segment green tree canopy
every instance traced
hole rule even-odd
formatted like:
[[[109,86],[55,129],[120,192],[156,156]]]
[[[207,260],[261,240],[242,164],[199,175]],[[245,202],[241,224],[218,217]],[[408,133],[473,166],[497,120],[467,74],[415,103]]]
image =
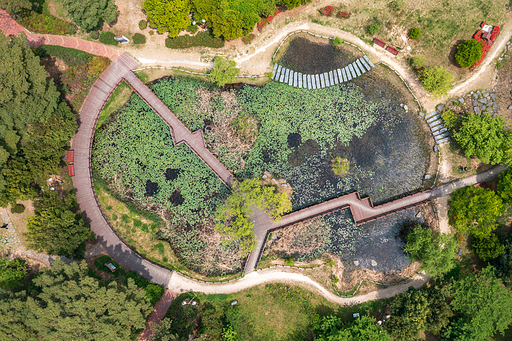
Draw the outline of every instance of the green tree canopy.
[[[8,288],[12,290],[22,283],[19,281],[25,278],[27,274],[27,269],[25,265],[25,260],[21,259],[17,259],[9,260],[3,257],[0,260],[0,288]]]
[[[469,114],[463,122],[461,127],[454,135],[457,142],[464,150],[466,157],[470,157],[476,155],[483,163],[497,164],[501,163],[506,157],[506,147],[508,140],[504,130],[505,120],[499,116],[493,118],[487,113],[479,115],[473,114]]]
[[[169,37],[175,37],[184,29],[191,24],[189,16],[191,9],[191,5],[189,0],[145,0],[142,6],[146,14],[149,21],[149,26],[156,27],[159,33],[169,32]]]
[[[425,89],[435,97],[440,97],[447,94],[453,85],[454,77],[446,68],[442,67],[433,67],[429,68],[425,68],[419,72],[420,80]]]
[[[66,197],[63,199],[54,191],[46,191],[34,202],[35,210],[35,215],[28,217],[28,222],[27,227],[28,231],[25,235],[30,246],[28,247],[51,254],[60,255],[68,257],[83,258],[83,255],[85,247],[84,240],[88,238],[90,231],[82,218],[76,202],[76,197],[73,192],[66,193]]]
[[[418,261],[422,263],[422,269],[430,276],[439,276],[450,271],[454,267],[455,263],[454,257],[456,253],[457,242],[453,235],[435,233],[430,229],[417,226],[414,230],[409,233],[406,238],[406,246],[403,251],[408,253],[413,261]]]
[[[457,46],[457,51],[455,55],[455,60],[459,66],[463,68],[467,68],[472,66],[478,61],[479,61],[482,55],[482,46],[480,42],[474,39],[470,39]]]
[[[453,299],[451,302],[453,309],[458,311],[462,315],[462,319],[457,320],[458,326],[454,328],[464,332],[456,334],[452,330],[453,335],[452,340],[485,340],[499,332],[504,336],[504,332],[512,322],[512,292],[503,286],[501,279],[497,278],[495,274],[495,270],[491,265],[483,269],[481,273],[475,273],[464,277],[454,282],[451,288],[451,295]]]
[[[500,174],[499,181],[497,187],[497,192],[500,197],[508,204],[512,204],[512,169],[508,169],[506,170]]]
[[[231,60],[226,59],[218,56],[214,58],[214,69],[212,70],[210,75],[212,80],[220,86],[223,86],[228,83],[233,83],[236,76],[240,73],[240,69],[236,68],[236,62]]]
[[[262,186],[261,181],[256,178],[252,179],[248,179],[233,183],[232,192],[228,197],[224,205],[217,207],[216,220],[221,221],[216,225],[215,229],[230,239],[240,241],[240,251],[243,255],[247,255],[253,250],[256,245],[256,237],[252,229],[254,225],[249,219],[255,208],[265,210],[273,220],[278,221],[283,214],[291,211],[292,206],[287,194],[278,192],[275,186]]]
[[[6,10],[9,14],[17,14],[25,10],[29,10],[32,9],[33,3],[29,0],[0,0],[0,8],[2,8]]]
[[[479,237],[475,237],[472,243],[472,248],[476,254],[480,259],[484,261],[488,261],[494,259],[498,257],[505,252],[505,247],[500,241],[498,236],[494,233],[490,233],[490,234]]]
[[[498,274],[503,280],[508,287],[512,287],[512,235],[507,235],[509,236],[505,237],[503,242],[504,248],[504,252],[496,259],[491,262],[493,266],[495,266]]]
[[[80,27],[83,31],[87,32],[98,28],[102,21],[109,23],[116,19],[118,10],[114,0],[83,0],[79,1],[73,0],[59,0],[67,12],[71,20]]]
[[[333,315],[329,315],[321,318],[316,324],[315,328],[318,334],[314,341],[335,341],[340,340],[347,341],[389,341],[389,335],[385,332],[381,326],[377,326],[373,317],[364,315],[345,326],[344,325],[339,318]]]
[[[481,187],[468,186],[454,192],[451,196],[450,208],[448,213],[449,215],[450,223],[457,231],[462,232],[470,231],[473,236],[478,237],[482,237],[487,235],[493,231],[496,227],[495,221],[497,217],[503,214],[505,210],[505,206],[499,196],[492,190]]]

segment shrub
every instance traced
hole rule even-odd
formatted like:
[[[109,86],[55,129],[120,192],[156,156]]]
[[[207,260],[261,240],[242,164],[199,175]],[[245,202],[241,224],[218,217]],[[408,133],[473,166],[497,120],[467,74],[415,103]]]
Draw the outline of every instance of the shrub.
[[[194,34],[198,31],[198,27],[195,25],[191,25],[187,27],[186,30],[188,32],[192,34]]]
[[[150,30],[149,33],[149,35],[152,35],[150,36],[154,35],[154,30]]]
[[[450,131],[455,131],[459,129],[462,123],[462,121],[461,116],[451,110],[447,110],[441,115],[445,125]]]
[[[350,17],[350,13],[345,11],[341,11],[337,13],[337,17],[340,18],[348,18]]]
[[[338,37],[335,37],[334,41],[333,39],[333,44],[336,45],[340,45],[342,44],[342,40]]]
[[[380,29],[380,25],[376,23],[372,25],[367,27],[367,32],[372,35],[379,31]]]
[[[145,44],[146,42],[146,38],[143,34],[137,33],[136,32],[133,36],[133,43],[136,44]]]
[[[428,68],[421,71],[420,76],[420,80],[427,91],[434,95],[434,97],[439,97],[447,94],[450,88],[452,87],[454,79],[453,75],[446,69],[443,67],[437,67],[433,68]]]
[[[499,240],[498,236],[494,233],[490,233],[481,237],[477,237],[473,240],[472,247],[473,250],[480,259],[484,261],[487,261],[498,258],[499,256],[505,252],[505,245]]]
[[[215,48],[220,48],[224,46],[224,40],[218,37],[214,37],[210,32],[199,32],[196,36],[192,36],[186,35],[173,38],[168,37],[165,41],[166,48],[180,49],[198,46],[201,46]]]
[[[118,41],[115,40],[115,36],[113,33],[109,32],[102,32],[99,37],[100,42],[107,45],[118,45]]]
[[[95,40],[99,39],[99,32],[95,30],[96,31],[91,31],[89,34],[91,38]]]
[[[147,21],[145,20],[140,20],[138,24],[140,30],[143,30],[147,28]]]
[[[285,264],[288,266],[293,266],[294,262],[294,261],[293,257],[290,256],[286,259]]]
[[[15,204],[15,205],[11,207],[11,213],[14,213],[19,214],[24,212],[25,208],[25,206],[21,204]]]
[[[332,160],[331,163],[331,167],[335,175],[342,176],[348,173],[350,167],[350,163],[348,159],[338,156]]]
[[[139,275],[134,271],[131,271],[126,274],[125,278],[127,281],[130,277],[131,278],[133,279],[136,286],[138,287],[145,288],[150,282],[145,278]]]
[[[251,33],[247,36],[242,38],[242,39],[244,43],[245,44],[249,44],[254,40],[255,36],[255,35]]]
[[[327,6],[323,8],[320,11],[320,12],[322,15],[331,16],[334,9],[334,7],[332,6]]]
[[[163,287],[160,285],[152,283],[149,283],[144,289],[147,297],[153,305],[157,303],[163,295],[165,291]]]
[[[78,28],[75,24],[71,23],[69,23],[68,26],[68,30],[70,34],[75,34],[77,32]]]
[[[411,39],[420,39],[421,37],[421,32],[420,28],[415,27],[417,28],[412,28],[409,35]]]
[[[394,0],[396,1],[392,1],[389,5],[393,10],[397,12],[403,9],[404,4],[404,0]]]
[[[455,55],[455,60],[457,64],[463,68],[467,68],[472,66],[479,61],[482,55],[482,46],[479,41],[473,39],[469,39],[464,42],[457,47],[457,52]]]

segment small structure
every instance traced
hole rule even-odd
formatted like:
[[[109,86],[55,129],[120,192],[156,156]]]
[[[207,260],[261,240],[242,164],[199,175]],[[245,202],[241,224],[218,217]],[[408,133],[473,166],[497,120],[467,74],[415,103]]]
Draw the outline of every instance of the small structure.
[[[374,44],[376,44],[381,47],[384,48],[386,44],[384,44],[386,43],[376,38],[373,39]]]
[[[118,269],[117,268],[112,262],[108,262],[104,264],[106,265],[105,266],[113,272],[114,272]]]
[[[75,174],[74,170],[74,166],[73,164],[69,164],[68,167],[68,172],[69,176],[74,176]]]
[[[123,35],[119,36],[116,36],[114,39],[119,42],[123,44],[124,43],[128,43],[131,41],[128,38]]]
[[[387,46],[386,50],[394,55],[397,55],[399,51],[396,49],[390,46]]]

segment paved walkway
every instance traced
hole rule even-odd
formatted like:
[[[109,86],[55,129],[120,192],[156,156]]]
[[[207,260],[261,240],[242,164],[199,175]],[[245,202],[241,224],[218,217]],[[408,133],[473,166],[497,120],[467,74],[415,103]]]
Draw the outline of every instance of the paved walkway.
[[[170,305],[174,299],[177,295],[170,291],[171,290],[166,290],[166,291],[160,300],[156,303],[153,311],[150,315],[146,323],[145,329],[141,335],[138,339],[138,341],[148,341],[152,335],[151,327],[154,323],[159,324],[165,316],[166,313]]]

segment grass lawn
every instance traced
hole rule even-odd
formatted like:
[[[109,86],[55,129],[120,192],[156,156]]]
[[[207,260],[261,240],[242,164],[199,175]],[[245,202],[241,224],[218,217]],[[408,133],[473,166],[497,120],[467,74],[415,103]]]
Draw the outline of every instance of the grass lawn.
[[[213,327],[211,309],[212,305],[217,312],[214,316],[225,328],[229,325],[235,330],[238,340],[312,340],[312,323],[316,315],[324,316],[331,314],[337,315],[344,321],[349,322],[353,321],[352,313],[369,314],[381,319],[390,300],[378,300],[352,306],[341,306],[328,301],[320,295],[307,290],[301,287],[277,283],[255,286],[254,287],[232,294],[205,295],[200,293],[186,293],[179,296],[173,303],[167,313],[167,317],[173,317],[177,315],[190,317],[188,321],[180,321],[182,325],[189,326],[195,337],[206,334],[213,336]],[[198,303],[198,307],[181,304],[186,298],[193,299]],[[170,328],[180,330],[177,323]],[[233,301],[237,301],[236,305],[230,305]]]
[[[99,118],[97,124],[97,128],[101,126],[104,122],[108,120],[111,114],[112,114],[121,108],[129,99],[133,91],[127,83],[123,81],[119,85],[114,91],[109,98],[102,110]]]
[[[483,20],[492,25],[503,25],[508,19],[509,0],[482,1],[478,0],[450,1],[440,0],[419,1],[411,0],[404,0],[404,7],[399,11],[394,11],[390,6],[390,0],[375,0],[370,3],[355,0],[343,1],[343,5],[336,7],[332,17],[323,16],[319,13],[314,15],[310,19],[323,25],[342,28],[358,35],[366,40],[371,40],[375,37],[400,48],[404,48],[405,44],[401,37],[407,36],[411,28],[419,27],[422,33],[421,39],[414,41],[409,40],[413,55],[424,55],[431,65],[439,65],[447,67],[455,76],[456,81],[465,75],[470,71],[453,66],[453,58],[456,44],[472,37]],[[380,26],[380,30],[372,36],[367,31],[367,27],[376,23]],[[341,19],[336,17],[337,11],[347,11],[351,13],[350,19]]]

